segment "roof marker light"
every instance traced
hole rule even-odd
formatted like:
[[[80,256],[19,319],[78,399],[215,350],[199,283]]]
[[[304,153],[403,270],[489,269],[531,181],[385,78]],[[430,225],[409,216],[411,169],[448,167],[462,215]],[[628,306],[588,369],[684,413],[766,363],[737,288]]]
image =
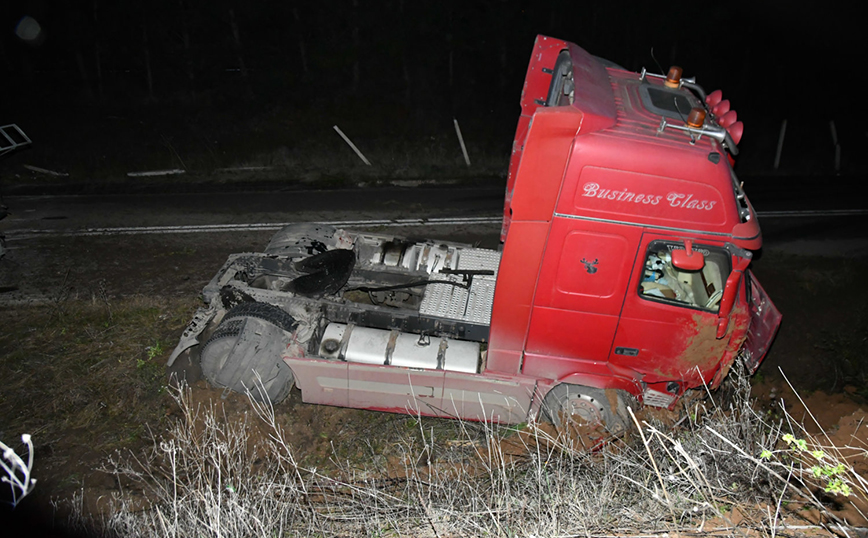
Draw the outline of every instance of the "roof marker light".
[[[726,128],[736,123],[737,119],[737,114],[735,110],[730,110],[718,118],[718,124],[723,127]]]
[[[716,106],[717,104],[721,102],[723,94],[721,90],[715,90],[707,96],[705,100],[707,105],[712,108]]]
[[[686,121],[687,125],[692,128],[702,128],[706,117],[706,113],[704,109],[698,107],[691,109],[691,110]]]
[[[738,144],[742,138],[744,130],[744,125],[742,121],[738,121],[726,128],[730,135],[732,139],[734,144]]]
[[[730,110],[730,100],[722,100],[716,105],[712,109],[712,113],[718,118]]]
[[[673,88],[678,88],[680,84],[683,71],[681,67],[676,66],[672,66],[669,71],[667,75],[666,79],[664,83],[666,87]]]

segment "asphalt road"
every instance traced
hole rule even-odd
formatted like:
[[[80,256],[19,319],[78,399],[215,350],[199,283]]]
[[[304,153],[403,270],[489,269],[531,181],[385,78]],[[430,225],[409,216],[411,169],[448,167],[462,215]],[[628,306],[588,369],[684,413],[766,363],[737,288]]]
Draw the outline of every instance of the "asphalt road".
[[[60,235],[100,235],[272,231],[289,222],[324,221],[344,223],[348,226],[370,228],[423,225],[425,236],[445,232],[437,226],[477,225],[479,234],[496,233],[498,220],[502,210],[503,187],[487,184],[478,188],[460,187],[365,188],[335,191],[311,190],[268,192],[221,192],[170,194],[7,196],[4,200],[12,213],[0,225],[10,249],[23,248],[33,238]],[[762,223],[766,249],[783,249],[812,254],[858,256],[868,254],[868,202],[848,191],[851,181],[829,178],[782,178],[754,180],[745,187]]]
[[[494,248],[498,247],[503,189],[488,186],[476,188],[394,188],[333,191],[245,192],[194,194],[159,194],[79,196],[17,196],[4,198],[14,214],[0,222],[0,233],[6,234],[9,251],[0,263],[0,306],[56,302],[70,296],[91,301],[100,296],[196,297],[231,253],[260,251],[283,223],[305,221],[353,222],[352,228],[411,237],[444,238]],[[755,257],[755,271],[785,315],[786,322],[765,367],[768,372],[783,364],[803,373],[802,386],[829,373],[817,367],[816,358],[828,334],[863,334],[855,308],[864,302],[858,282],[868,253],[868,211],[862,198],[802,189],[801,196],[775,188],[745,185],[759,214],[764,236],[764,250]]]

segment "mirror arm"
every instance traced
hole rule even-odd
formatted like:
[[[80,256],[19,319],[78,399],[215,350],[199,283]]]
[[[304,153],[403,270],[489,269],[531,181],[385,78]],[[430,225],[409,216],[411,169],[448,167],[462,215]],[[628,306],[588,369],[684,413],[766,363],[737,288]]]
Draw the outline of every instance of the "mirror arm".
[[[735,302],[736,295],[741,281],[747,268],[751,261],[751,256],[749,251],[743,251],[747,256],[735,256],[734,268],[727,279],[718,312],[718,322],[716,338],[721,339],[726,335],[729,324],[730,315]]]

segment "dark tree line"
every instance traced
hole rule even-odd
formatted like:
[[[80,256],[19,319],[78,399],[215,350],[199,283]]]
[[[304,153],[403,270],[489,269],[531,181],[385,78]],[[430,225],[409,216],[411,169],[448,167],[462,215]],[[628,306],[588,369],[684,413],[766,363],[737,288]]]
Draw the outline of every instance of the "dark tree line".
[[[2,66],[6,78],[20,94],[54,101],[132,103],[151,101],[205,101],[224,98],[271,98],[338,99],[359,95],[408,106],[456,106],[470,102],[476,105],[516,101],[535,34],[543,33],[576,41],[590,51],[637,70],[644,65],[657,70],[649,53],[653,49],[662,68],[679,61],[692,73],[702,68],[720,37],[704,30],[689,38],[690,10],[669,9],[663,14],[654,6],[624,8],[605,3],[581,5],[563,0],[546,3],[487,1],[342,0],[320,3],[295,1],[161,0],[113,2],[105,0],[70,0],[39,2],[14,1],[2,8]],[[16,20],[29,14],[41,23],[46,37],[39,47],[29,45],[13,35]],[[724,24],[732,18],[722,14]]]
[[[453,1],[426,5],[406,0],[376,1],[346,0],[318,5],[313,3],[264,1],[253,6],[224,1],[178,0],[118,2],[85,0],[48,3],[30,11],[24,3],[12,9],[7,5],[2,18],[2,66],[10,93],[55,101],[129,103],[148,101],[200,101],[224,97],[271,98],[292,94],[311,99],[341,98],[350,95],[370,96],[407,105],[469,97],[478,90],[480,99],[497,100],[519,73],[532,43],[533,33],[521,29],[519,38],[510,27],[520,10],[510,4],[478,2],[470,5]],[[28,14],[40,22],[45,38],[37,47],[14,36],[15,21]]]
[[[768,110],[772,101],[781,109],[813,100],[832,108],[845,106],[834,85],[820,84],[809,91],[796,75],[815,67],[834,74],[858,64],[858,18],[834,11],[783,11],[763,0],[743,8],[725,4],[581,2],[554,0],[545,3],[499,0],[335,0],[326,2],[205,0],[7,0],[0,5],[0,71],[3,75],[3,100],[51,104],[220,103],[241,100],[288,101],[306,106],[340,102],[374,102],[414,109],[434,108],[455,113],[516,106],[534,36],[540,33],[575,41],[586,49],[635,70],[665,71],[671,63],[684,66],[686,75],[695,75],[708,90],[721,88],[740,110]],[[40,21],[46,37],[40,45],[27,44],[15,35],[15,23],[27,14]]]

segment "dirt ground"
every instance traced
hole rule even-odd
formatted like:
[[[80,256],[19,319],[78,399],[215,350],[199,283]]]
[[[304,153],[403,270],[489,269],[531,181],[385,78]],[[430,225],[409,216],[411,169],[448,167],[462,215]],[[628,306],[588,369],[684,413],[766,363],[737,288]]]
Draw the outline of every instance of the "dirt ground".
[[[29,505],[37,514],[53,500],[82,495],[86,507],[99,513],[118,484],[100,468],[119,454],[140,452],[177,410],[161,375],[162,367],[198,302],[198,294],[229,253],[262,249],[272,232],[242,232],[229,234],[188,234],[126,237],[72,237],[34,240],[11,251],[0,263],[0,369],[6,384],[20,387],[0,395],[0,435],[8,442],[30,432],[36,443],[35,475],[40,483]],[[831,442],[865,448],[866,433],[863,424],[868,394],[868,360],[864,355],[868,291],[861,279],[868,269],[867,259],[800,255],[770,249],[754,266],[754,271],[785,317],[777,340],[754,380],[754,396],[771,414],[782,401],[793,416],[805,416],[809,432],[827,431]],[[411,417],[303,404],[296,388],[289,399],[277,407],[280,422],[307,465],[325,467],[334,458],[349,458],[365,450],[388,454],[390,443],[413,426]],[[212,389],[201,381],[193,387],[194,403],[220,402],[227,417],[252,420],[247,398]],[[32,362],[81,359],[85,372],[58,375],[45,381],[35,374]],[[495,227],[443,231],[456,240],[497,240]],[[96,388],[100,375],[111,390],[129,393],[108,395]],[[807,416],[784,376],[804,400],[814,417]],[[93,410],[85,419],[75,410],[80,408]],[[149,320],[143,333],[140,319]],[[393,230],[410,235],[413,230]]]

